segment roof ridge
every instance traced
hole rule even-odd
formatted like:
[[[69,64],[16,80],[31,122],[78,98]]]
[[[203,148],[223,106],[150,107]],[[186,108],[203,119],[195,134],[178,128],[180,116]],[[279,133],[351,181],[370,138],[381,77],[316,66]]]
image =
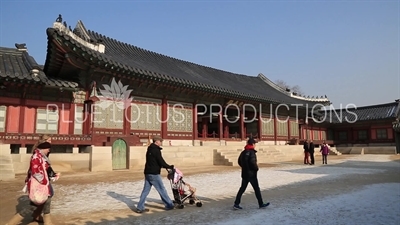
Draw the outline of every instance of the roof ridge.
[[[376,107],[392,106],[396,106],[394,105],[399,104],[400,106],[400,103],[396,102],[392,102],[390,103],[384,103],[371,105],[367,105],[358,107],[354,104],[354,106],[356,106],[356,107],[348,108],[348,107],[345,109],[351,110],[355,110],[366,109]],[[331,109],[327,109],[327,111],[332,111],[341,110],[345,108],[337,108],[338,109],[334,108],[335,109],[329,108]],[[350,104],[352,104],[351,102]]]
[[[321,95],[321,98],[318,98],[318,96],[315,98],[303,97],[298,95],[293,92],[291,92],[289,88],[289,90],[283,88],[276,84],[264,75],[261,73],[259,73],[257,77],[258,78],[260,79],[270,86],[284,94],[285,94],[293,98],[294,98],[307,101],[329,101],[329,100],[325,95],[325,98],[324,99]]]
[[[0,51],[6,51],[10,53],[15,53],[22,54],[22,51],[18,51],[14,46],[14,48],[8,47],[0,47]]]

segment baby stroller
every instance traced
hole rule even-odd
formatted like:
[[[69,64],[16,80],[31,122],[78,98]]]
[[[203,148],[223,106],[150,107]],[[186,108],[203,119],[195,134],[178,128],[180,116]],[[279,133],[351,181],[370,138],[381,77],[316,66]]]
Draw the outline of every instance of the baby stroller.
[[[195,192],[197,190],[187,183],[183,181],[183,174],[178,168],[174,168],[172,169],[167,169],[168,173],[168,180],[170,181],[171,187],[174,197],[174,203],[178,204],[178,208],[183,210],[184,206],[184,202],[188,199],[189,199],[189,204],[196,204],[197,208],[202,206],[202,202],[196,197]]]

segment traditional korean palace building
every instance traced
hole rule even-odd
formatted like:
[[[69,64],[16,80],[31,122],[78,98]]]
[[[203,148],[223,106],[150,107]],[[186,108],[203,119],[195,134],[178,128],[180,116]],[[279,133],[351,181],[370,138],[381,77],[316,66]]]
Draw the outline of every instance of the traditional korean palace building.
[[[46,65],[41,66],[29,55],[25,46],[16,44],[17,49],[1,48],[1,59],[0,76],[2,81],[1,98],[3,121],[1,128],[2,138],[5,143],[32,145],[35,141],[33,136],[45,133],[52,134],[55,144],[90,145],[110,146],[116,138],[121,138],[131,145],[141,145],[140,138],[159,134],[166,140],[210,140],[224,140],[231,141],[244,140],[250,136],[263,140],[275,142],[302,138],[303,129],[296,118],[304,119],[314,105],[319,104],[319,108],[330,103],[327,98],[306,98],[279,87],[261,74],[255,77],[228,72],[177,59],[127,44],[86,29],[80,20],[72,31],[61,22],[54,22],[53,28],[47,28],[48,42]],[[128,93],[130,99],[120,104],[105,104],[100,102],[116,100],[121,101],[120,95],[113,99],[103,95],[108,85],[112,88],[119,87],[116,94],[121,95]],[[326,134],[319,127],[316,131],[323,140]]]
[[[124,43],[93,31],[87,30],[80,20],[73,29],[64,22],[60,16],[51,28],[46,29],[48,39],[47,54],[44,66],[37,63],[29,53],[25,44],[16,44],[16,48],[0,47],[0,141],[11,148],[12,153],[30,152],[33,144],[37,141],[40,134],[51,134],[54,147],[51,151],[62,153],[83,153],[88,151],[88,147],[124,146],[123,148],[146,145],[152,136],[159,135],[163,137],[165,146],[207,146],[207,143],[240,143],[250,137],[257,138],[261,143],[271,145],[300,144],[302,139],[313,139],[317,144],[325,140],[332,144],[376,143],[394,145],[399,138],[399,101],[387,104],[359,108],[346,113],[355,112],[358,116],[354,123],[342,122],[337,110],[328,112],[333,115],[334,121],[322,117],[326,114],[320,107],[331,105],[329,99],[325,97],[315,98],[305,97],[279,87],[262,74],[255,76],[242,75],[196,64],[157,53]],[[311,118],[319,118],[324,121],[314,122]]]

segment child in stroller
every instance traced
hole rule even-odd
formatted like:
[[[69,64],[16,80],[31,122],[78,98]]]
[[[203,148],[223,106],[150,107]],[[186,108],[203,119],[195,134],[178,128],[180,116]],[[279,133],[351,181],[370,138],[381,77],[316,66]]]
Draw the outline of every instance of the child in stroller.
[[[170,181],[171,187],[174,197],[174,203],[178,204],[178,208],[182,209],[184,208],[184,204],[183,204],[188,198],[189,200],[189,204],[196,204],[197,208],[202,206],[202,202],[196,197],[195,193],[196,189],[187,183],[183,181],[183,174],[178,168],[174,168],[172,169],[167,169],[168,173],[168,180]]]

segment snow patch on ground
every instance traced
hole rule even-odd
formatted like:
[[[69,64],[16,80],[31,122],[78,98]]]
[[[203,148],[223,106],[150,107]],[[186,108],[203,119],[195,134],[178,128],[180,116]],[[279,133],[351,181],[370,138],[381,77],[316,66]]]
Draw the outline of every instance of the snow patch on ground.
[[[143,181],[138,181],[134,182],[102,183],[87,185],[62,185],[54,184],[57,200],[52,202],[52,211],[55,214],[74,214],[87,213],[102,210],[134,208],[138,202],[143,186]],[[382,172],[384,170],[375,169],[351,168],[324,166],[315,166],[291,164],[284,164],[277,167],[269,168],[261,168],[259,172],[259,183],[262,190],[270,189],[286,185],[291,185],[297,183],[328,179],[334,179],[343,176],[353,174],[369,174]],[[198,197],[204,202],[235,197],[241,181],[240,174],[240,170],[235,171],[211,174],[211,173],[190,176],[184,177],[184,180],[196,188]],[[162,203],[158,194],[153,187],[148,197],[148,202]],[[164,184],[171,198],[172,194],[169,181],[164,177]],[[374,156],[373,161],[381,160],[383,163],[386,160],[384,156],[380,157]],[[350,159],[359,161],[361,159],[369,161],[368,157],[355,158]],[[342,163],[346,160],[335,162]],[[249,186],[248,190],[252,189]]]
[[[355,192],[343,194],[305,202],[289,202],[275,209],[273,205],[266,209],[254,210],[245,216],[245,218],[234,216],[228,220],[213,224],[223,225],[264,224],[283,224],[287,225],[308,224],[321,224],[328,225],[345,224],[362,225],[366,224],[383,225],[395,225],[400,223],[400,183],[390,183],[386,184],[376,184],[368,186]]]

